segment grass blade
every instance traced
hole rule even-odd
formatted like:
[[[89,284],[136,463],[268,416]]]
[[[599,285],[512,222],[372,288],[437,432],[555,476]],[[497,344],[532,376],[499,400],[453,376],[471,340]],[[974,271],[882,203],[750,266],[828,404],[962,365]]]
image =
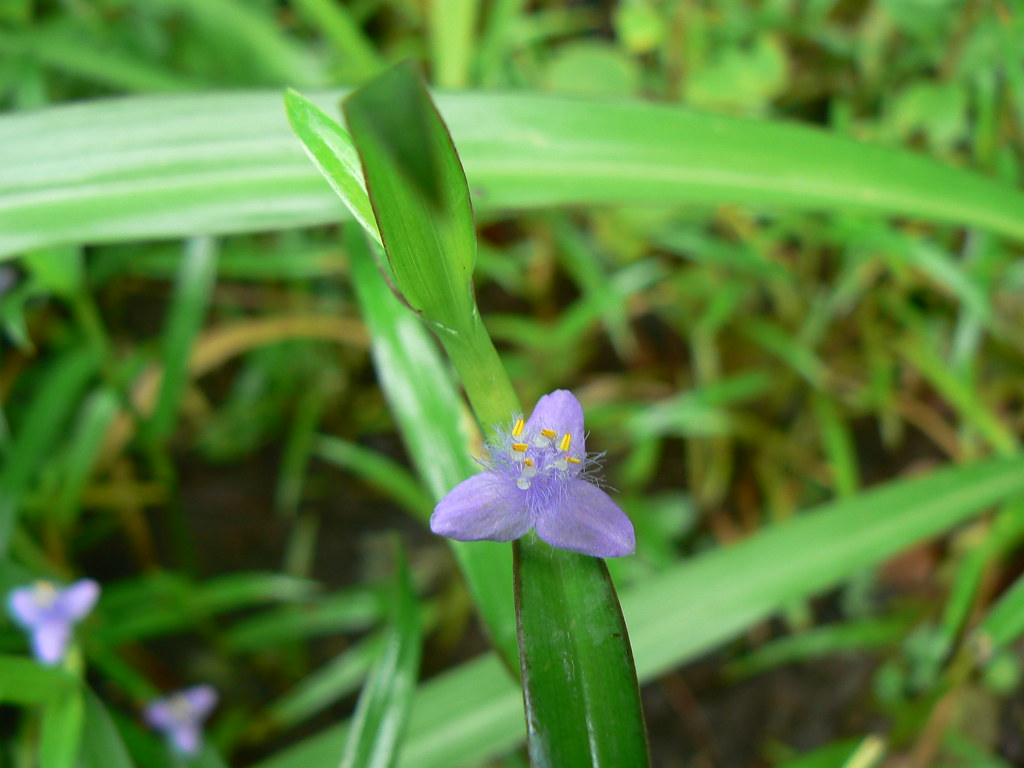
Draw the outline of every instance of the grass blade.
[[[398,301],[381,278],[365,240],[357,229],[350,227],[346,239],[357,298],[372,338],[372,351],[379,381],[401,431],[411,458],[435,502],[439,500],[453,487],[478,469],[470,456],[470,438],[461,427],[467,417],[457,396],[454,383],[433,341],[421,322]],[[509,546],[488,542],[468,544],[451,540],[450,545],[457,558],[482,619],[495,645],[511,670],[518,667],[515,619],[512,601],[512,559]]]
[[[215,244],[210,238],[196,238],[188,243],[178,272],[173,301],[164,334],[163,365],[163,377],[155,408],[147,426],[148,435],[159,442],[168,437],[176,424],[181,401],[188,379],[188,366],[192,348],[202,326],[216,277],[217,252]]]
[[[533,768],[556,768],[560,766],[632,766],[639,768],[649,764],[640,698],[626,629],[612,583],[603,560],[551,548],[536,541],[522,540],[514,545],[516,602],[530,759]]]
[[[328,436],[320,436],[315,445],[315,453],[321,458],[347,470],[384,492],[410,512],[427,523],[435,504],[416,479],[400,464],[380,453],[351,442]]]
[[[384,62],[368,36],[362,30],[347,6],[327,0],[295,0],[294,5],[299,14],[309,19],[310,23],[319,28],[345,66],[347,74],[354,80],[359,80],[373,76],[384,67]]]
[[[292,128],[302,142],[308,156],[344,203],[355,218],[378,244],[382,244],[366,189],[359,158],[349,133],[310,101],[297,92],[290,90],[285,93],[285,109]]]
[[[14,527],[20,499],[36,468],[44,464],[44,458],[66,423],[72,410],[79,402],[79,397],[95,373],[98,361],[96,355],[87,348],[69,352],[51,364],[29,405],[0,474],[0,559],[6,554]]]
[[[861,143],[807,127],[706,115],[664,105],[500,93],[465,93],[440,96],[437,102],[460,152],[480,210],[520,209],[582,203],[635,203],[660,204],[740,202],[769,209],[860,210],[975,226],[1024,240],[1024,194],[1004,184],[909,152]],[[108,242],[275,229],[338,221],[338,203],[304,157],[281,113],[279,92],[140,97],[55,107],[0,118],[0,256],[54,243]],[[312,99],[323,109],[332,110],[344,93],[335,90]]]
[[[468,83],[475,46],[475,33],[479,12],[480,0],[437,0],[429,5],[430,52],[432,64],[433,81],[439,88],[452,89],[465,87]]]
[[[88,690],[84,691],[84,726],[79,757],[82,768],[133,768],[133,763],[117,729],[105,707],[96,695]]]
[[[347,695],[357,688],[366,675],[374,658],[379,656],[381,644],[378,637],[371,637],[350,648],[308,676],[280,699],[267,708],[265,715],[267,721],[277,728],[289,728],[306,720]]]
[[[474,317],[475,302],[469,287],[476,256],[476,234],[466,178],[447,131],[423,83],[410,63],[389,70],[349,97],[342,106],[361,160],[373,209],[396,285],[407,302],[428,320],[455,332],[463,332],[468,318]]]
[[[392,605],[393,613],[380,655],[361,694],[347,739],[340,768],[388,768],[395,764],[404,731],[418,672],[420,652],[420,632],[417,599],[403,550],[396,546],[397,564]]]
[[[1019,578],[995,604],[986,616],[976,631],[983,643],[985,652],[990,652],[1004,648],[1024,634],[1024,578]]]
[[[76,686],[69,686],[65,693],[48,701],[43,710],[40,737],[39,762],[40,768],[74,768],[77,762],[84,723],[84,711],[83,692]]]

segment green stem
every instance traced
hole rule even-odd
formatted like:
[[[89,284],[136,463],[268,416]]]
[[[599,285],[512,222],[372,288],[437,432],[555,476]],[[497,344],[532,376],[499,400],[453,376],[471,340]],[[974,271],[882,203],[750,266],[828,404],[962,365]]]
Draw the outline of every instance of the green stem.
[[[466,332],[455,334],[438,333],[441,341],[461,380],[473,410],[487,437],[497,427],[508,422],[513,413],[522,411],[518,397],[490,337],[474,307],[473,321]]]

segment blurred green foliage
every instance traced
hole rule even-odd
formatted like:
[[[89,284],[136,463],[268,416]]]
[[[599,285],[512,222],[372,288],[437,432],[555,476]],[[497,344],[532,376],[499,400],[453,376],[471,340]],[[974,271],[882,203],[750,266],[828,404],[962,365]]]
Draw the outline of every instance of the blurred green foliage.
[[[425,673],[455,668],[417,693],[410,730],[421,765],[505,759],[521,736],[505,724],[519,712],[511,681],[492,657],[464,661],[482,649],[471,596],[442,545],[421,527],[438,479],[394,469],[410,463],[373,364],[345,244],[336,226],[271,231],[258,227],[259,210],[246,234],[155,242],[123,232],[118,244],[73,243],[0,262],[0,588],[86,574],[103,582],[104,595],[66,672],[27,666],[25,639],[12,623],[0,620],[0,699],[25,715],[0,726],[0,765],[71,764],[52,733],[81,730],[83,766],[171,765],[162,744],[144,730],[138,712],[155,693],[205,679],[223,694],[200,765],[249,764],[303,739],[353,712],[354,697],[388,634],[386,594],[394,570],[384,531],[398,529],[406,540],[423,616]],[[986,230],[845,210],[805,213],[731,204],[691,204],[478,212],[477,302],[523,403],[557,386],[572,387],[587,407],[590,443],[607,452],[607,477],[638,528],[639,555],[608,566],[634,606],[658,584],[692,584],[680,575],[691,561],[754,592],[781,568],[834,544],[796,528],[803,550],[724,572],[711,560],[822,503],[871,501],[865,490],[999,455],[1014,461],[1022,432],[1024,278],[1021,244]],[[653,101],[744,118],[805,123],[854,139],[919,154],[1020,190],[1024,157],[1024,12],[1013,2],[969,0],[627,0],[617,3],[269,0],[11,0],[0,4],[0,105],[11,114],[81,100],[149,94],[356,86],[398,60],[413,57],[437,86]],[[850,575],[815,599],[789,599],[775,619],[707,586],[706,621],[723,605],[748,618],[687,651],[711,655],[672,672],[652,662],[645,694],[655,765],[870,765],[881,749],[910,765],[1021,765],[1022,507],[1009,489],[939,540],[940,527],[904,534],[910,549]],[[480,714],[461,730],[429,718],[455,700]],[[477,450],[467,416],[439,427]],[[910,485],[894,514],[925,503]],[[969,486],[977,494],[996,481],[979,473]]]

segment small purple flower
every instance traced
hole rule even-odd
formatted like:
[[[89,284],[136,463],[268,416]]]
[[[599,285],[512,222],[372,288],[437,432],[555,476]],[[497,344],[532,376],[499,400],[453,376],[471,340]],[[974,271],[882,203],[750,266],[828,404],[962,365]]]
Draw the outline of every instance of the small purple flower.
[[[9,610],[14,619],[30,633],[35,657],[44,664],[55,665],[63,660],[71,637],[72,625],[82,620],[91,610],[99,596],[100,586],[92,579],[82,579],[62,589],[48,581],[38,581],[34,585],[14,589],[9,593],[8,602]]]
[[[145,719],[154,728],[163,732],[174,749],[184,755],[194,755],[200,751],[202,742],[201,733],[201,726],[217,703],[218,696],[214,688],[208,685],[196,685],[150,703],[145,710]]]
[[[565,390],[557,390],[540,398],[528,421],[516,417],[508,430],[488,446],[490,460],[480,462],[488,469],[458,484],[436,507],[431,519],[431,531],[461,541],[489,540],[510,542],[535,528],[538,536],[553,546],[599,557],[617,557],[635,552],[635,535],[629,518],[595,482],[592,472],[595,461],[586,454],[582,406],[573,394]]]

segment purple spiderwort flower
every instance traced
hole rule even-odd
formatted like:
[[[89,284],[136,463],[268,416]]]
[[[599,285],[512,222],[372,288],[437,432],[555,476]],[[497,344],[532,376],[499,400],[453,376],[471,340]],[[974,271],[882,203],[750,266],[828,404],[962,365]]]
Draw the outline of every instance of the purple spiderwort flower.
[[[9,593],[8,606],[12,617],[30,633],[34,654],[37,660],[46,665],[56,665],[64,659],[71,636],[72,626],[83,619],[91,610],[99,596],[100,586],[92,579],[82,579],[62,589],[49,581],[38,581],[34,585],[14,589]]]
[[[154,728],[164,733],[173,749],[184,755],[195,755],[200,751],[202,743],[201,726],[217,703],[218,696],[214,688],[208,685],[196,685],[152,702],[147,707],[144,714],[146,721]]]
[[[431,519],[432,532],[461,541],[489,540],[510,542],[535,528],[538,536],[553,546],[599,557],[617,557],[635,552],[635,534],[629,518],[595,482],[592,472],[596,457],[587,457],[581,405],[573,394],[565,390],[557,390],[540,398],[528,421],[518,417],[496,440],[488,442],[489,460],[480,462],[488,469],[458,484],[436,507]]]

